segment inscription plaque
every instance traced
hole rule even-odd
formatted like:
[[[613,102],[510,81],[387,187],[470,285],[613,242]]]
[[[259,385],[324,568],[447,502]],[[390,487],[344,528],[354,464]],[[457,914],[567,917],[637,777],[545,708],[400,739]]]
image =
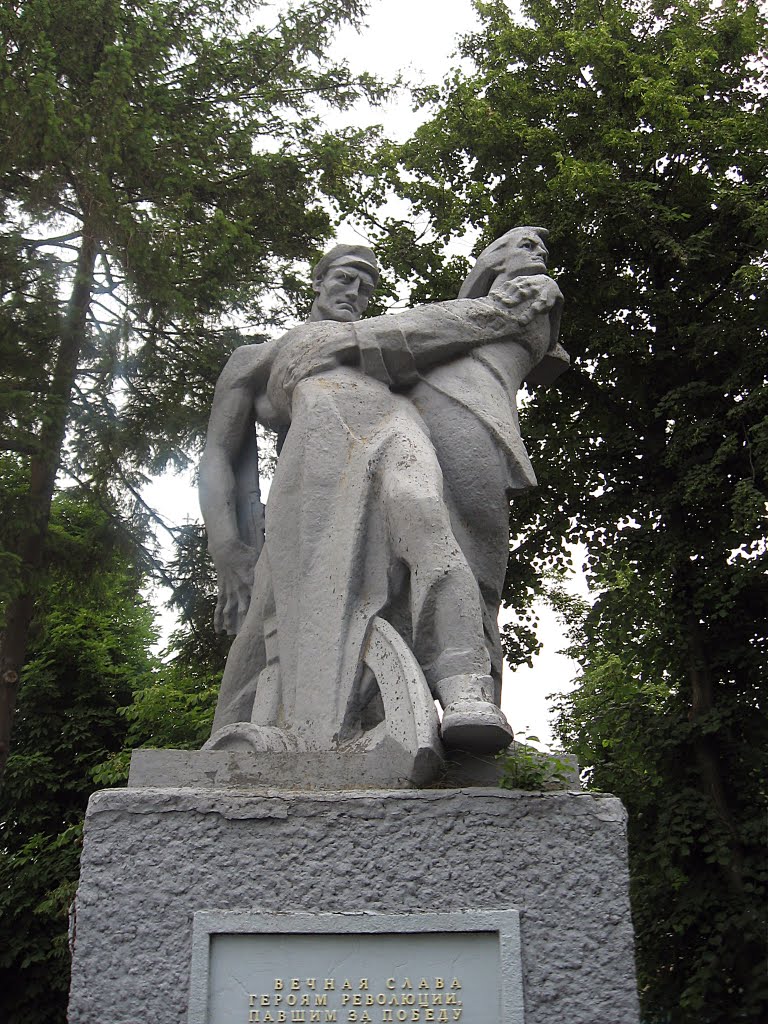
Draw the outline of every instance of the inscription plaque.
[[[523,1024],[522,971],[517,911],[396,915],[360,914],[303,914],[271,915],[235,912],[198,912],[194,918],[189,1024],[394,1024],[431,1022],[445,1024],[464,1021],[468,1024]]]

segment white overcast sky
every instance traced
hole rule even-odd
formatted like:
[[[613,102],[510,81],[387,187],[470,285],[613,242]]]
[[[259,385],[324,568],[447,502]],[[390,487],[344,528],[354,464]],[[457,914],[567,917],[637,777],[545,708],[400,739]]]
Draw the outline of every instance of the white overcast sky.
[[[372,0],[364,29],[360,34],[346,28],[337,35],[332,52],[334,58],[346,58],[354,71],[366,70],[391,80],[401,70],[413,84],[439,82],[458,59],[453,56],[458,37],[472,30],[478,22],[470,0]],[[506,670],[502,706],[516,732],[532,733],[548,743],[552,741],[548,695],[568,690],[576,673],[576,665],[558,653],[565,643],[561,627],[554,613],[542,607],[540,636],[545,646],[531,669]],[[165,477],[154,482],[145,492],[146,497],[170,522],[179,524],[187,518],[200,518],[196,495],[187,478]],[[383,107],[361,109],[355,113],[356,124],[382,123],[389,138],[405,140],[420,122],[422,114],[413,112],[407,95]],[[469,254],[474,237],[470,235],[456,240],[456,248]],[[572,588],[580,593],[587,593],[583,579],[575,578]]]
[[[347,60],[354,71],[367,71],[389,81],[401,73],[408,82],[415,85],[439,83],[459,58],[454,55],[459,37],[471,31],[478,23],[471,0],[372,0],[364,29],[358,34],[353,28],[346,28],[338,33],[330,56]],[[370,120],[367,111],[362,114],[359,123],[384,123],[389,136],[398,141],[407,139],[423,118],[423,114],[412,110],[408,96],[403,94],[400,98],[374,110]]]

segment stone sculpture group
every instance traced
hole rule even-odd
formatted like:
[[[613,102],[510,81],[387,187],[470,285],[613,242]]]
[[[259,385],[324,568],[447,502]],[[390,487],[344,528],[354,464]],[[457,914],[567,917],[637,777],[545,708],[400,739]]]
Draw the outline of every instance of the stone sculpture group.
[[[371,749],[398,715],[415,713],[412,678],[421,679],[442,708],[442,745],[486,754],[506,747],[513,735],[500,708],[502,654],[497,619],[508,556],[510,498],[537,483],[518,428],[516,396],[521,384],[548,385],[569,365],[558,339],[562,295],[547,273],[546,231],[535,226],[511,229],[481,254],[455,300],[361,320],[380,276],[375,254],[364,246],[337,245],[320,260],[313,272],[315,299],[309,322],[266,344],[244,345],[234,352],[218,380],[200,476],[201,502],[220,587],[215,626],[236,636],[226,665],[209,748],[271,751]],[[255,422],[278,432],[279,459],[262,521]]]

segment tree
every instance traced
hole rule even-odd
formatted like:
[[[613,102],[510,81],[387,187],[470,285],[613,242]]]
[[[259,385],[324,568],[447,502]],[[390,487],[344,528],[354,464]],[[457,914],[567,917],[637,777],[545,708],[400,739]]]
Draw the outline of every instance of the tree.
[[[179,613],[179,624],[170,636],[167,648],[162,655],[163,663],[144,686],[135,688],[130,704],[121,710],[129,724],[124,748],[102,767],[97,778],[101,784],[119,785],[127,781],[132,750],[142,746],[156,748],[199,749],[210,735],[222,674],[232,638],[213,632],[213,619],[217,598],[215,577],[207,551],[207,536],[204,526],[189,522],[177,534],[176,555],[165,568],[173,586],[170,606]]]
[[[98,766],[123,747],[128,726],[123,710],[135,690],[146,688],[158,668],[149,650],[156,637],[151,610],[139,594],[143,579],[112,520],[99,506],[75,493],[67,492],[54,499],[48,539],[48,569],[38,597],[16,720],[15,749],[8,763],[7,782],[0,796],[0,1017],[11,1024],[49,1024],[65,1020],[69,975],[67,916],[77,883],[83,818]],[[6,478],[2,491],[4,499],[10,493]]]
[[[13,572],[3,610],[0,643],[0,776],[8,753],[14,703],[41,571],[41,560],[56,475],[62,466],[73,478],[135,498],[142,471],[184,461],[198,436],[218,370],[239,339],[225,321],[241,314],[259,331],[280,320],[279,305],[268,298],[276,285],[295,295],[294,260],[307,257],[330,232],[330,217],[321,200],[340,153],[336,140],[327,140],[312,106],[317,100],[343,107],[362,90],[375,98],[380,88],[369,78],[353,80],[345,66],[330,65],[322,51],[339,23],[358,19],[359,0],[326,0],[277,12],[260,0],[56,0],[16,0],[0,10],[4,62],[0,84],[0,212],[6,229],[0,252],[0,401],[4,414],[3,451],[14,453],[26,479],[22,510],[2,563]]]
[[[576,632],[573,646],[585,669],[580,689],[562,706],[561,735],[593,770],[594,781],[617,792],[630,808],[633,899],[645,1020],[671,1023],[757,1021],[765,1011],[758,896],[766,884],[758,835],[764,804],[756,779],[765,762],[766,465],[768,461],[768,258],[766,29],[757,4],[746,0],[659,3],[654,0],[525,0],[520,23],[501,0],[476,3],[482,27],[460,45],[475,71],[453,73],[444,86],[421,92],[433,115],[406,146],[383,148],[378,171],[358,191],[365,199],[392,187],[411,202],[417,217],[429,216],[434,240],[420,249],[414,234],[383,220],[380,231],[401,255],[410,244],[414,267],[430,262],[440,244],[468,223],[483,228],[479,247],[515,224],[543,224],[550,228],[554,269],[567,301],[563,340],[574,364],[555,389],[533,395],[523,425],[541,488],[512,504],[513,536],[505,596],[519,611],[545,587],[545,572],[568,564],[570,543],[588,546],[587,571],[598,600]],[[446,288],[455,288],[456,264],[442,275]]]

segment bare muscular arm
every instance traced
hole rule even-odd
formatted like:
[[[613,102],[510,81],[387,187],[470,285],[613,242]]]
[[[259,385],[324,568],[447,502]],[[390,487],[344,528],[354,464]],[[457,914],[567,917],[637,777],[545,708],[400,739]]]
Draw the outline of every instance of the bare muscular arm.
[[[253,426],[255,404],[260,412],[259,418],[269,423],[271,418],[265,395],[268,377],[279,345],[275,342],[262,345],[244,345],[232,354],[217,382],[209,424],[206,445],[200,468],[200,503],[208,534],[210,552],[216,566],[219,592],[215,621],[216,631],[237,632],[250,602],[257,551],[245,543],[239,535],[237,522],[235,466],[246,437]]]

